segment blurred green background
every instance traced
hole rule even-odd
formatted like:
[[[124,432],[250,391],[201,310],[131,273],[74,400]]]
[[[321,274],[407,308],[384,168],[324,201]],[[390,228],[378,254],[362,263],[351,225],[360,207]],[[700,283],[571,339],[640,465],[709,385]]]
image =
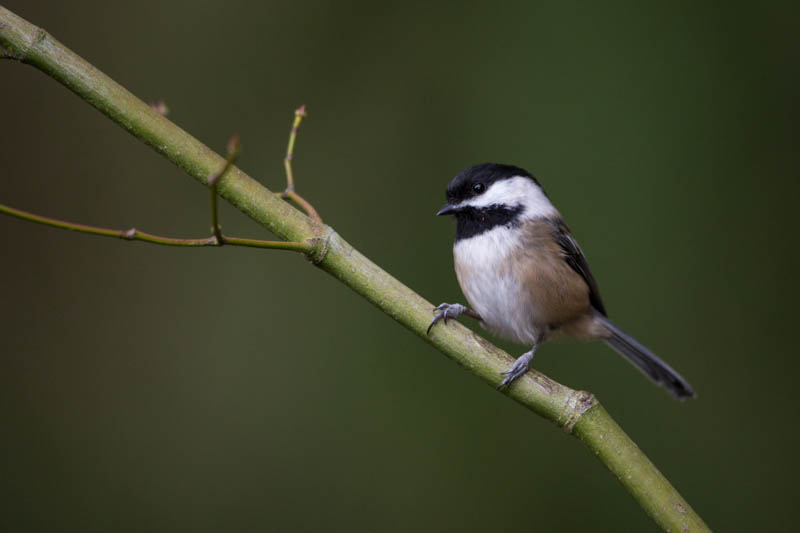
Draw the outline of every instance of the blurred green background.
[[[295,169],[300,189],[334,228],[362,252],[433,302],[463,301],[451,266],[452,221],[435,218],[447,183],[460,169],[486,160],[517,164],[537,174],[582,244],[612,317],[683,373],[700,393],[696,401],[677,403],[602,344],[548,344],[537,356],[535,367],[569,386],[591,390],[710,525],[721,531],[789,531],[795,526],[798,431],[796,427],[798,248],[800,51],[797,4],[595,3],[155,2],[5,0],[3,5],[49,32],[145,101],[166,100],[172,120],[219,152],[234,131],[243,139],[241,167],[274,191],[283,187],[282,158],[293,110],[305,102],[311,111],[300,132]],[[321,531],[647,530],[656,528],[611,475],[576,441],[480,382],[330,277],[291,253],[234,248],[186,250],[79,235],[2,217],[0,424],[0,529],[7,531]],[[207,191],[44,74],[26,65],[0,61],[0,203],[74,221],[186,237],[208,234]],[[227,234],[268,239],[261,228],[225,204],[221,215]],[[515,355],[528,348],[494,340]]]

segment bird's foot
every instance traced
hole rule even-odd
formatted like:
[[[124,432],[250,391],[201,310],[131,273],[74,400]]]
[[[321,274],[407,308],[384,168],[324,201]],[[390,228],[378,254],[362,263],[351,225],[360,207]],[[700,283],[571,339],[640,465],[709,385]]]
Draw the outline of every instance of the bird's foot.
[[[523,375],[528,371],[535,352],[535,347],[531,350],[521,355],[507,371],[501,372],[501,374],[506,376],[497,388],[499,390],[509,385],[518,378]]]
[[[455,319],[461,316],[461,315],[470,313],[470,309],[465,306],[460,304],[453,304],[443,303],[433,309],[434,311],[438,311],[429,325],[426,333],[428,334],[434,325],[441,320],[444,320],[446,325],[448,319]]]

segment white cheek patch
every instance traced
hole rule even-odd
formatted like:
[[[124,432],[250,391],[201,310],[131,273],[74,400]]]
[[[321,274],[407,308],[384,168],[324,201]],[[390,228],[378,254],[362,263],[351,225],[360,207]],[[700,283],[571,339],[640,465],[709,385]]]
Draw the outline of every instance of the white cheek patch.
[[[479,208],[493,205],[510,206],[524,206],[523,218],[528,219],[547,217],[556,215],[557,211],[541,189],[529,178],[521,176],[516,176],[511,178],[498,181],[492,184],[487,191],[481,195],[462,202],[459,207],[469,206]]]

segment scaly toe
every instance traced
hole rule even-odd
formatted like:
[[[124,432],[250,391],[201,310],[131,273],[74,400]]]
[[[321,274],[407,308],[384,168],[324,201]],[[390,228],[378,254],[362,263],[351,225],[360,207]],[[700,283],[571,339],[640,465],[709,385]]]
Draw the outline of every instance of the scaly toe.
[[[437,313],[432,320],[427,329],[426,334],[429,334],[432,327],[438,322],[443,319],[444,319],[445,323],[447,322],[447,315],[446,311],[442,311],[438,313]]]
[[[507,370],[499,374],[506,376],[497,388],[499,389],[509,385],[526,373],[529,369],[529,363],[521,358],[520,358]]]

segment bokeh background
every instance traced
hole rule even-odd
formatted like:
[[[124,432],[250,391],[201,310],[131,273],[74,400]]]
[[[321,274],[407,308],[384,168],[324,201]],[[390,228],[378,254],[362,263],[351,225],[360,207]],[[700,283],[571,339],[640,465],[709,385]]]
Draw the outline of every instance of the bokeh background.
[[[612,317],[681,371],[700,392],[697,401],[675,402],[602,344],[548,344],[537,356],[535,367],[569,386],[591,390],[712,527],[721,531],[789,531],[796,525],[798,320],[799,67],[798,10],[772,3],[475,3],[74,1],[4,0],[3,5],[40,26],[146,101],[166,100],[172,120],[220,152],[234,131],[243,139],[241,167],[275,191],[283,187],[282,160],[293,109],[305,102],[311,111],[300,132],[295,167],[300,189],[336,230],[373,260],[433,302],[463,301],[451,267],[452,221],[434,218],[449,178],[470,164],[494,160],[521,165],[538,175],[585,249]],[[174,249],[75,234],[1,217],[0,528],[6,531],[325,531],[648,530],[656,527],[608,472],[581,444],[488,387],[296,254],[248,249]],[[208,226],[207,191],[47,76],[26,65],[0,61],[0,202],[84,223],[181,236],[205,236]],[[226,204],[221,214],[230,235],[270,238],[261,228]],[[513,354],[527,348],[492,339]]]

